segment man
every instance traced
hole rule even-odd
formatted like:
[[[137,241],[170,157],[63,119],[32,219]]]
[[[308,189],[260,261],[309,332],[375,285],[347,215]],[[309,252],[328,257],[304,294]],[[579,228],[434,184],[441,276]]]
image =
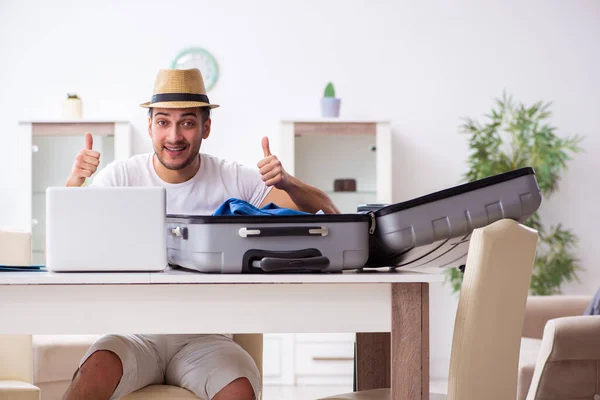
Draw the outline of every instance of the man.
[[[157,76],[152,100],[140,106],[149,108],[148,133],[152,140],[154,152],[134,156],[125,161],[114,162],[106,166],[94,179],[93,186],[161,186],[167,189],[167,213],[196,215],[211,214],[223,202],[232,197],[244,200],[258,207],[274,202],[279,206],[313,213],[322,210],[326,213],[339,213],[326,194],[288,174],[276,157],[270,153],[268,138],[262,140],[264,158],[258,162],[258,171],[199,152],[202,140],[208,138],[211,128],[210,110],[219,106],[209,103],[200,70],[160,70]],[[118,398],[148,385],[164,383],[184,387],[205,400],[255,399],[261,390],[259,372],[251,357],[227,335],[106,335],[94,343],[83,358],[64,399],[109,399]],[[93,150],[92,136],[86,132],[85,145],[76,158],[66,186],[80,186],[96,172],[101,154]]]

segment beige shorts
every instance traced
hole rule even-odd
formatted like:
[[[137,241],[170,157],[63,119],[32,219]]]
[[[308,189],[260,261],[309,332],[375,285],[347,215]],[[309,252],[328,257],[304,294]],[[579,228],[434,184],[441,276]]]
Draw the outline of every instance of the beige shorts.
[[[260,374],[254,361],[250,355],[229,337],[224,335],[107,335],[102,337],[92,345],[80,362],[80,367],[97,350],[108,350],[114,352],[120,359],[123,365],[123,375],[111,399],[119,398],[151,384],[166,384],[182,387],[192,392],[201,399],[210,400],[217,393],[231,382],[239,378],[247,378],[253,387],[256,398],[260,398],[261,384]]]

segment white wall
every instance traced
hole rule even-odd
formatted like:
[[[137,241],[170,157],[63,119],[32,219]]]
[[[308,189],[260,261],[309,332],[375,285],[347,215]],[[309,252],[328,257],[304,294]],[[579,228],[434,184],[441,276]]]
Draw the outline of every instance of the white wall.
[[[88,1],[0,0],[0,139],[0,225],[12,225],[11,207],[17,199],[10,195],[16,184],[11,173],[17,156],[13,151],[17,119],[59,117],[61,102],[67,92],[77,92],[83,99],[86,118],[130,118],[138,132],[134,146],[137,152],[150,150],[145,125],[145,110],[137,106],[150,97],[156,70],[167,67],[178,51],[187,46],[203,46],[217,56],[222,78],[209,94],[212,101],[223,105],[214,113],[212,134],[202,150],[253,165],[261,158],[260,136],[270,135],[274,153],[278,148],[278,121],[283,118],[319,116],[319,99],[326,82],[332,79],[342,100],[343,117],[388,119],[393,122],[394,142],[395,201],[399,201],[458,183],[465,170],[466,142],[456,131],[462,116],[479,117],[491,107],[493,98],[506,89],[523,101],[552,100],[559,134],[584,134],[586,153],[572,162],[559,194],[542,206],[547,222],[561,222],[581,236],[579,255],[586,270],[581,275],[581,283],[566,285],[565,292],[593,292],[600,286],[600,247],[596,243],[599,189],[597,168],[600,155],[600,45],[600,3],[596,1],[465,1],[443,2],[386,1],[198,1],[142,1],[123,4],[122,0]],[[455,300],[447,295],[447,289],[432,288],[432,358],[446,359],[449,354],[449,337],[438,332],[451,328]]]

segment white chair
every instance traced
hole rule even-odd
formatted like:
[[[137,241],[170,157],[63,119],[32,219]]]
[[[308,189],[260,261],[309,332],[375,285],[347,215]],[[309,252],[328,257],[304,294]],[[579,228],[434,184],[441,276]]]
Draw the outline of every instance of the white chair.
[[[460,295],[453,336],[447,398],[443,395],[430,395],[429,400],[446,398],[450,400],[516,400],[519,350],[527,296],[534,263],[538,237],[537,232],[507,218],[474,231],[470,242],[464,278]],[[391,399],[391,389],[376,389],[329,397],[321,400],[380,400]],[[422,398],[428,398],[426,393]]]

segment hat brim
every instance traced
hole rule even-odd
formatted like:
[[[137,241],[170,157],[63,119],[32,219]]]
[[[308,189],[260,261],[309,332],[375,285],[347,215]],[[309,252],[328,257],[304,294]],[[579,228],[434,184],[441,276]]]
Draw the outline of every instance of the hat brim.
[[[155,103],[147,102],[140,105],[141,107],[148,108],[187,108],[204,107],[208,107],[212,109],[220,107],[216,104],[211,104],[203,102],[185,101],[176,101],[174,102],[159,102]]]

